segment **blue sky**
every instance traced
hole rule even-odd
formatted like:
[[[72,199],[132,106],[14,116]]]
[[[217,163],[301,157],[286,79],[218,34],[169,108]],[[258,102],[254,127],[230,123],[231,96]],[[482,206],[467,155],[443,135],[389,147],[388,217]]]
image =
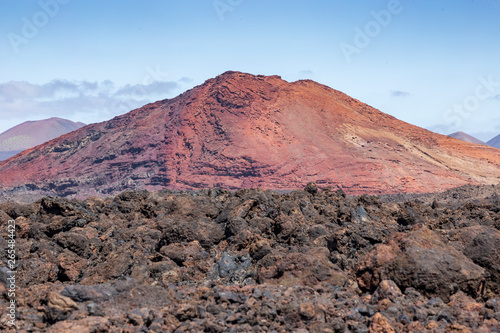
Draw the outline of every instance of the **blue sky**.
[[[0,71],[0,132],[21,122],[57,116],[88,123],[106,120],[149,102],[172,97],[228,70],[236,70],[255,74],[278,75],[289,81],[307,78],[325,84],[410,123],[446,134],[461,130],[487,141],[500,132],[500,0],[462,0],[318,1],[208,0],[144,1],[46,0],[1,0],[0,5],[0,59],[3,65]]]

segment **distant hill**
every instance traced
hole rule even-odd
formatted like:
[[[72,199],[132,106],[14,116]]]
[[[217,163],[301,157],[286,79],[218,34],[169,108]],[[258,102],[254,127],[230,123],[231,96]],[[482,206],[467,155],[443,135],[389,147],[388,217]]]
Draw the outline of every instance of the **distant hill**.
[[[454,138],[467,142],[472,143],[478,144],[487,145],[486,143],[466,133],[459,131],[460,132],[456,132],[449,135],[447,136]]]
[[[71,132],[86,125],[80,122],[74,122],[70,120],[55,117],[37,121],[27,121],[16,126],[0,134],[0,160],[5,160],[29,148],[31,148],[70,132]]]
[[[498,148],[500,149],[500,135],[499,135],[487,142],[488,145],[493,147]]]

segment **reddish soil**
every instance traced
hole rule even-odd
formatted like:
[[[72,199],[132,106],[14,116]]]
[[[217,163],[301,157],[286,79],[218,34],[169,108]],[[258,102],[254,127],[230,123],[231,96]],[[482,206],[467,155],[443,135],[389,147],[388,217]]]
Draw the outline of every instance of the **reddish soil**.
[[[340,92],[309,80],[288,83],[277,76],[258,76],[236,72],[227,72],[172,99],[152,103],[106,122],[90,125],[24,152],[14,158],[0,163],[0,187],[15,194],[27,190],[66,196],[109,195],[128,189],[194,189],[214,187],[229,189],[260,187],[266,189],[297,189],[312,181],[323,187],[329,185],[342,188],[347,194],[412,192],[416,193],[440,191],[466,184],[498,184],[500,179],[500,150],[486,146],[468,143],[434,133],[398,120]]]

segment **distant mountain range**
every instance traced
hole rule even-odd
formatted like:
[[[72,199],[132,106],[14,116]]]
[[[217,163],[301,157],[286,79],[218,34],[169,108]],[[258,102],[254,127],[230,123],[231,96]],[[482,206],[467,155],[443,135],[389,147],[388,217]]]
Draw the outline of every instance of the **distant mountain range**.
[[[470,135],[460,131],[447,135],[453,138],[459,139],[463,141],[471,143],[478,144],[486,145],[486,143]]]
[[[487,142],[484,142],[466,133],[460,131],[447,135],[450,137],[458,139],[467,142],[476,144],[487,145],[495,148],[499,148],[500,150],[500,135],[499,135],[492,139]]]
[[[27,121],[16,126],[0,134],[0,161],[7,159],[25,150],[36,146],[70,132],[71,132],[86,125],[80,122],[74,122],[70,120],[55,117],[37,121]]]
[[[13,158],[0,163],[0,188],[11,193],[28,190],[67,196],[106,196],[129,189],[168,189],[181,190],[219,187],[232,190],[256,187],[285,190],[300,189],[310,182],[315,182],[322,187],[342,188],[348,194],[367,194],[413,192],[436,192],[466,184],[498,184],[500,180],[500,150],[483,145],[472,144],[434,133],[399,120],[336,90],[310,80],[288,82],[277,76],[254,75],[236,72],[227,72],[174,98],[157,101],[105,122],[90,125],[25,151]]]
[[[487,144],[493,147],[498,148],[500,149],[500,135],[499,135],[487,142]]]

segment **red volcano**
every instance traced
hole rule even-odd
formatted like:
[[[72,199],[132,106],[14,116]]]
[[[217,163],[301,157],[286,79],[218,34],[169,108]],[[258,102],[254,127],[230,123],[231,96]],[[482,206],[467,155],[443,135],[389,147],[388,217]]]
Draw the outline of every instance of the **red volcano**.
[[[162,189],[196,189],[210,187],[221,187],[231,189],[254,187],[277,189],[302,189],[307,182],[315,181],[320,186],[333,185],[353,194],[369,193],[422,192],[437,191],[469,183],[480,184],[498,184],[500,179],[500,151],[491,147],[468,144],[400,121],[340,92],[309,80],[288,83],[277,76],[257,76],[236,72],[227,72],[172,99],[152,103],[106,122],[90,125],[24,152],[15,158],[0,163],[0,184],[4,189],[29,184],[28,188],[37,188],[61,195],[77,194],[81,196],[113,193],[131,188]]]

